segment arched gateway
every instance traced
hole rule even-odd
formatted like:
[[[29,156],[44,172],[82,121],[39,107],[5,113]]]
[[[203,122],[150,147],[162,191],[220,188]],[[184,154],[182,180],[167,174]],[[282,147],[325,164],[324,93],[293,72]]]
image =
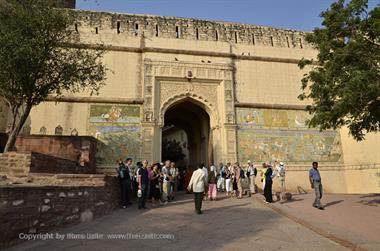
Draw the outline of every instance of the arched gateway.
[[[164,126],[162,129],[162,139],[163,141],[161,151],[162,159],[172,159],[169,153],[165,153],[165,150],[169,151],[171,150],[163,147],[169,145],[174,140],[179,143],[185,155],[185,159],[179,163],[183,166],[197,166],[202,163],[210,163],[213,159],[213,148],[212,137],[210,127],[210,115],[212,115],[211,111],[202,103],[190,97],[186,97],[172,104],[164,113]]]
[[[236,131],[232,74],[232,67],[225,64],[216,64],[208,65],[184,62],[177,62],[145,60],[144,85],[144,103],[143,110],[144,118],[142,134],[143,143],[142,156],[151,161],[160,160],[162,155],[162,140],[169,134],[176,130],[182,130],[188,139],[186,147],[189,152],[188,164],[195,165],[202,163],[214,163],[218,161],[233,161],[237,160],[236,143]]]

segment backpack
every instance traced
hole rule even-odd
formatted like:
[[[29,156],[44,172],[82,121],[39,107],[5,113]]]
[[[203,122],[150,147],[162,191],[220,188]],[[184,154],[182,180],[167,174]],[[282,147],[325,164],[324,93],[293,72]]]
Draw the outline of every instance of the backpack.
[[[257,176],[257,168],[254,168],[254,175]]]
[[[243,169],[241,169],[240,172],[240,178],[243,179],[245,178],[245,174]]]

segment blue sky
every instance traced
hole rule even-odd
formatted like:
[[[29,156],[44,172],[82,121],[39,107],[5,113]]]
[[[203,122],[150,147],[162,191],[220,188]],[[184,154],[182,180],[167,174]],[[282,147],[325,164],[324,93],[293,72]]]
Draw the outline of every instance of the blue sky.
[[[126,13],[151,14],[168,16],[187,17],[200,19],[226,21],[269,26],[283,28],[287,28],[307,31],[311,31],[313,28],[321,25],[320,12],[327,9],[334,0],[77,0],[77,9],[105,11]],[[372,9],[380,0],[369,0],[369,5]]]

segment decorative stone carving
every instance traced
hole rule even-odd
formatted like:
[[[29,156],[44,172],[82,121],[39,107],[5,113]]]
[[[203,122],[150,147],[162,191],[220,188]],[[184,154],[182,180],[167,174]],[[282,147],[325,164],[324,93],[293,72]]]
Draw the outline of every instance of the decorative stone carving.
[[[144,122],[153,122],[153,112],[149,111],[148,111],[144,113]]]
[[[234,123],[234,114],[232,113],[228,113],[226,119],[227,123]]]

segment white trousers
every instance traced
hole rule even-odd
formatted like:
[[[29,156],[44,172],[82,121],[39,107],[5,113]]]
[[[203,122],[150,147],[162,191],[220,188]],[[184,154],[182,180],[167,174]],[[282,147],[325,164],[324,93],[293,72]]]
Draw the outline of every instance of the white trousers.
[[[226,182],[226,190],[227,192],[231,192],[232,190],[232,186],[231,179],[227,179],[225,180]]]
[[[220,177],[217,182],[217,188],[220,189],[224,190],[225,189],[225,185],[224,182],[225,184],[225,179],[222,177]]]

